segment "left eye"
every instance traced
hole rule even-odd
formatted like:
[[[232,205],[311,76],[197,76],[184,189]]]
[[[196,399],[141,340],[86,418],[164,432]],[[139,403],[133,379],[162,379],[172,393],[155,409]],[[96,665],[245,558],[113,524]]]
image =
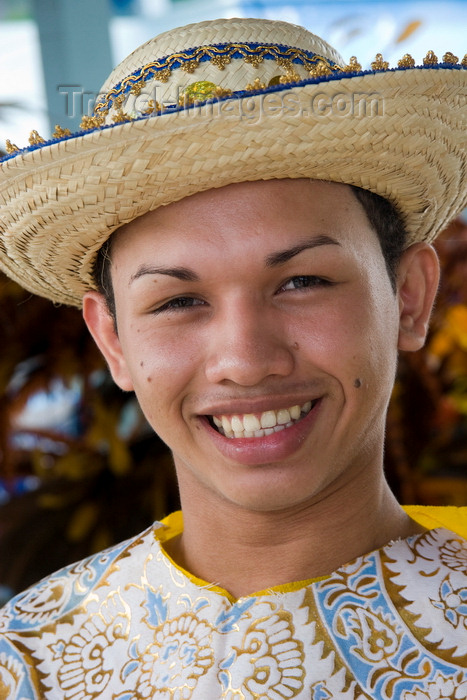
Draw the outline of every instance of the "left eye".
[[[281,287],[281,291],[287,291],[301,289],[305,289],[322,286],[327,286],[331,284],[330,281],[320,277],[311,275],[306,275],[302,276],[297,276],[290,279]]]

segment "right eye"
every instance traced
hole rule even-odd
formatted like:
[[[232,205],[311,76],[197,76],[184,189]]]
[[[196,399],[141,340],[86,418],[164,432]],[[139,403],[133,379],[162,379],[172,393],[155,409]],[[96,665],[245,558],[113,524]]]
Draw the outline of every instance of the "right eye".
[[[166,302],[157,308],[151,313],[157,314],[169,311],[175,311],[177,312],[186,310],[198,306],[206,304],[204,301],[195,297],[185,296],[179,296],[181,297],[176,297]]]

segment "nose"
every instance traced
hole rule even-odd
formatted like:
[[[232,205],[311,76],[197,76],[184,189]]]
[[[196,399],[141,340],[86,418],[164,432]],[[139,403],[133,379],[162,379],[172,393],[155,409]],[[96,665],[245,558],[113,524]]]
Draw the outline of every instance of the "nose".
[[[241,386],[256,386],[269,377],[286,377],[292,373],[295,362],[293,353],[287,338],[287,333],[277,316],[250,302],[224,312],[211,326],[209,330],[206,376],[211,383],[231,382]]]

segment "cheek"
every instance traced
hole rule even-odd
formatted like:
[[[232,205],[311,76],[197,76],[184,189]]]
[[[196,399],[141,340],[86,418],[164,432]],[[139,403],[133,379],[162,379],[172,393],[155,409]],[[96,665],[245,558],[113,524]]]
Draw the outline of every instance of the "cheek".
[[[335,376],[339,372],[341,381],[351,381],[353,386],[358,378],[361,384],[387,380],[393,381],[397,357],[398,321],[398,308],[393,296],[374,299],[367,294],[359,295],[342,295],[339,303],[301,319],[300,324],[291,333],[307,339],[303,346],[310,360],[319,363],[324,370]]]
[[[143,411],[151,425],[156,429],[155,423],[167,418],[176,411],[180,412],[180,404],[192,380],[193,375],[200,363],[198,346],[191,338],[175,333],[159,333],[135,324],[125,335],[125,340],[122,345],[132,379],[136,395]]]

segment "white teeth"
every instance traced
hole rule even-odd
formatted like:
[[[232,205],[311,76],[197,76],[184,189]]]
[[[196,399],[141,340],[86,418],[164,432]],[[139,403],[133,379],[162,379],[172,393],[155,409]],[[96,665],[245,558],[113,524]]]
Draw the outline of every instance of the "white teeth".
[[[290,416],[292,420],[296,420],[300,417],[301,409],[299,405],[295,405],[289,409]]]
[[[247,414],[243,416],[243,424],[245,431],[249,431],[253,432],[261,429],[261,425],[259,419],[253,414]]]
[[[270,428],[274,427],[277,423],[276,415],[275,411],[267,411],[262,413],[261,418],[261,428]]]
[[[259,417],[254,414],[234,415],[230,417],[224,416],[219,417],[213,416],[214,425],[218,428],[221,433],[230,438],[243,438],[262,437],[290,427],[298,420],[309,412],[313,405],[313,401],[308,401],[301,406],[297,404],[287,409],[271,410],[263,412]]]
[[[244,426],[242,420],[237,416],[233,416],[231,420],[231,427],[234,432],[235,433],[239,432],[243,432],[244,428]]]
[[[286,409],[282,409],[277,412],[277,424],[282,425],[284,425],[290,422],[291,417],[289,411]]]

